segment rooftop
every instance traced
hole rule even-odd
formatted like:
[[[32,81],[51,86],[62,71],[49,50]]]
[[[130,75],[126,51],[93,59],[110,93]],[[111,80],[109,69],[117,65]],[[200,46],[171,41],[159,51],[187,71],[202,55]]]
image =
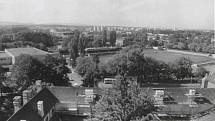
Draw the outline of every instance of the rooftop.
[[[90,108],[89,104],[86,100],[85,95],[87,95],[87,90],[86,92],[87,89],[89,94],[90,93],[94,92],[94,89],[92,92],[92,88],[85,88],[65,87],[57,87],[59,86],[54,87],[44,88],[32,98],[16,112],[6,121],[18,121],[22,120],[31,121],[46,121],[47,116],[50,121],[59,121],[59,118],[64,118],[64,116],[69,116],[70,120],[71,121],[76,121],[78,120],[74,120],[79,116],[83,118],[90,112]],[[43,104],[44,114],[42,117],[41,115],[38,108],[39,101],[43,101]],[[65,121],[68,119],[63,119],[61,120]],[[72,118],[75,117],[74,119]]]
[[[48,114],[50,109],[52,109],[59,100],[46,88],[45,88],[42,90],[29,101],[20,109],[10,117],[7,121],[18,121],[22,120],[33,121],[42,121],[43,118]],[[42,116],[38,113],[37,106],[37,102],[39,101],[43,101],[44,103],[43,108],[44,106],[44,116]]]
[[[34,56],[35,55],[46,55],[50,53],[47,52],[36,48],[30,47],[26,47],[28,48],[15,48],[5,49],[5,51],[9,52],[11,54],[16,57],[22,54],[26,54]]]
[[[12,56],[10,56],[6,53],[4,51],[0,51],[0,58],[10,58]]]
[[[85,114],[89,113],[90,109],[90,105],[88,101],[88,96],[92,94],[97,94],[102,95],[102,93],[106,93],[104,91],[96,88],[74,87],[67,87],[51,86],[42,90],[37,94],[26,104],[9,118],[8,121],[26,120],[33,121],[40,121],[45,118],[39,115],[37,108],[37,101],[44,101],[44,115],[45,117],[54,106],[54,112],[63,117],[65,116],[69,116],[72,121],[71,116],[81,116],[81,117],[86,116]],[[160,95],[164,98],[171,97],[171,101],[173,101],[176,103],[164,103],[159,109],[159,114],[176,115],[186,115],[190,116],[194,115],[196,116],[201,114],[202,115],[210,111],[215,110],[215,98],[214,91],[215,93],[215,88],[197,88],[191,90],[195,90],[194,96],[195,95],[206,98],[205,100],[201,100],[200,99],[200,103],[196,102],[193,108],[188,102],[188,97],[191,89],[185,88],[163,88],[161,89],[145,88],[142,89],[149,93],[147,94],[155,97],[155,94]],[[53,117],[57,116],[53,114]],[[155,90],[160,90],[159,92]],[[162,101],[165,102],[167,100]]]

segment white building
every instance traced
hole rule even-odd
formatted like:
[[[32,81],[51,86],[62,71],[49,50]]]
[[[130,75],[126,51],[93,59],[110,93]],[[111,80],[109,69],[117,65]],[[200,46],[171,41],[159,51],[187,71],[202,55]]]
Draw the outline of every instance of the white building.
[[[48,52],[35,48],[30,47],[26,48],[17,48],[5,49],[5,51],[1,51],[0,54],[0,65],[11,65],[15,64],[15,62],[18,56],[20,56],[22,54],[26,54],[34,57],[40,59],[51,53],[48,53]]]

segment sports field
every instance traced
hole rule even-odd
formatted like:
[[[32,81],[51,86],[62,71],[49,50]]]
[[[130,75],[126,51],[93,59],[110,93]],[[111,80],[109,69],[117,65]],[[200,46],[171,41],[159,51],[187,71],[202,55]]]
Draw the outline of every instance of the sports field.
[[[202,56],[187,54],[173,52],[169,52],[164,50],[165,51],[159,50],[150,49],[146,49],[144,50],[144,54],[146,57],[150,57],[155,59],[158,60],[162,61],[166,63],[173,62],[177,59],[181,57],[185,57],[191,59],[194,64],[202,63],[206,62],[210,62],[214,61],[215,63],[215,59],[214,59],[210,57]],[[105,63],[109,61],[113,55],[102,55],[104,56],[100,56],[100,62]]]
[[[202,56],[187,54],[173,52],[169,52],[164,50],[165,51],[159,50],[148,49],[144,50],[144,53],[146,57],[150,57],[155,59],[158,60],[166,62],[166,63],[173,62],[177,59],[181,57],[185,57],[191,59],[193,63],[197,64],[200,63],[209,62],[214,61],[215,63],[215,59],[214,59],[210,57]]]

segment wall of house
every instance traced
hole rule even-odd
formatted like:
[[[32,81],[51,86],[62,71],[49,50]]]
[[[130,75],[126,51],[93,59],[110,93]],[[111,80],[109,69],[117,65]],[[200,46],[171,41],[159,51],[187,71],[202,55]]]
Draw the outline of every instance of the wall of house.
[[[215,84],[210,82],[208,82],[207,88],[215,88]]]

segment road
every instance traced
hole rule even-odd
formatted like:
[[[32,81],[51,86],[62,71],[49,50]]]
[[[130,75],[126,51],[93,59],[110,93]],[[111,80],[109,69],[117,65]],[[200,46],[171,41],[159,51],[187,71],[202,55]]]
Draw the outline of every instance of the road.
[[[82,79],[84,79],[77,73],[76,73],[72,67],[68,65],[67,67],[71,70],[71,73],[68,73],[68,76],[71,81],[69,82],[73,85],[82,85],[83,83]],[[72,80],[73,80],[73,81],[72,82]]]

